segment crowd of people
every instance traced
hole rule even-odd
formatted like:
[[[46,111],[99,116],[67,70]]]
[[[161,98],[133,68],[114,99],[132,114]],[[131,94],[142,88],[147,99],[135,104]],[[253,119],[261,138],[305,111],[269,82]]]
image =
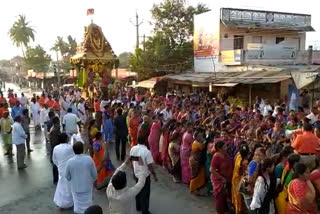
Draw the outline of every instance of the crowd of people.
[[[53,165],[54,182],[57,186],[54,202],[60,208],[74,207],[74,212],[83,213],[92,204],[92,189],[105,190],[109,201],[110,213],[133,213],[140,211],[144,214],[148,214],[151,184],[150,174],[157,181],[154,165],[162,166],[172,177],[173,182],[187,184],[191,194],[200,196],[213,194],[217,213],[281,213],[317,213],[320,205],[320,123],[318,116],[320,109],[320,101],[309,110],[305,108],[290,109],[284,104],[270,104],[268,100],[257,98],[253,106],[236,106],[223,99],[218,99],[203,93],[189,95],[169,93],[165,96],[158,96],[147,93],[143,96],[132,93],[120,93],[108,99],[98,94],[95,99],[83,99],[80,88],[73,91],[64,91],[60,93],[44,93],[40,96],[33,95],[30,102],[21,93],[21,97],[9,92],[8,102],[0,93],[1,136],[8,156],[12,156],[11,140],[17,147],[17,169],[23,169],[27,166],[24,164],[25,144],[31,153],[29,125],[31,120],[36,129],[43,128],[48,144],[52,145],[50,154]],[[110,144],[114,143],[117,161],[124,163],[116,170],[110,158]],[[133,167],[136,185],[131,188],[127,187],[128,165]],[[10,105],[12,114],[7,111]]]

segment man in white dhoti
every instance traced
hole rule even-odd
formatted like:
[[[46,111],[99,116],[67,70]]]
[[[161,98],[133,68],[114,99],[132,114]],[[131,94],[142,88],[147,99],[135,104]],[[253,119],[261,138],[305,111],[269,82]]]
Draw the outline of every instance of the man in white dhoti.
[[[30,111],[31,115],[35,128],[39,128],[40,126],[40,106],[38,102],[37,102],[35,98],[32,98],[30,106]]]
[[[70,106],[70,102],[67,101],[65,96],[61,96],[60,100],[61,110],[61,117],[59,118],[63,118],[65,114],[66,114],[68,109]]]
[[[74,206],[74,213],[83,214],[88,207],[92,205],[93,184],[97,178],[97,171],[94,163],[91,157],[83,154],[84,146],[82,142],[76,142],[73,146],[74,152],[76,156],[67,161],[65,174],[66,180],[70,181],[73,200]]]
[[[43,107],[40,112],[40,124],[44,132],[45,138],[48,142],[48,132],[47,128],[46,123],[49,119],[49,111],[50,111],[47,104],[44,104]]]
[[[21,97],[19,99],[20,105],[21,103],[22,108],[26,109],[27,108],[28,100],[25,96],[24,93],[21,93]]]
[[[78,113],[78,117],[80,118],[82,124],[84,124],[86,120],[87,117],[85,107],[84,98],[81,98],[77,106]]]
[[[52,159],[53,163],[58,167],[59,178],[57,186],[54,197],[54,203],[60,208],[64,209],[71,208],[73,205],[73,200],[71,190],[70,182],[68,181],[67,180],[65,176],[66,166],[68,160],[75,156],[72,146],[68,143],[68,137],[65,133],[61,133],[59,137],[60,144],[54,147]]]

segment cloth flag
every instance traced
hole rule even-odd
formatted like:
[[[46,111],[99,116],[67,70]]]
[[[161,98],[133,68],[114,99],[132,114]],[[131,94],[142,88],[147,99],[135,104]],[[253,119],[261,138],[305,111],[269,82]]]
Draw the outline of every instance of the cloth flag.
[[[94,13],[94,9],[92,8],[88,9],[87,10],[87,16],[95,14]]]

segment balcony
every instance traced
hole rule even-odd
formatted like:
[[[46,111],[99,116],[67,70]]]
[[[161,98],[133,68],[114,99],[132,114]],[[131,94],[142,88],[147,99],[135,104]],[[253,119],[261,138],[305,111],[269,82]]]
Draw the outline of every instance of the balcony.
[[[297,51],[294,46],[276,45],[254,44],[248,44],[247,49],[227,50],[221,51],[220,58],[220,62],[224,65],[249,65],[253,64],[266,65],[285,65],[304,64],[308,64],[309,55],[308,51]],[[320,64],[320,51],[313,51],[312,62],[316,64]]]

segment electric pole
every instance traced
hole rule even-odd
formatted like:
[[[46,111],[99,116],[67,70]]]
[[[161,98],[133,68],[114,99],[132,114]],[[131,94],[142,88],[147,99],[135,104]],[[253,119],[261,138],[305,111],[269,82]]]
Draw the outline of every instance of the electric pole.
[[[137,11],[136,14],[136,21],[137,22],[133,23],[130,18],[130,22],[136,27],[136,49],[139,48],[139,27],[143,22],[142,20],[139,24],[139,17]]]

